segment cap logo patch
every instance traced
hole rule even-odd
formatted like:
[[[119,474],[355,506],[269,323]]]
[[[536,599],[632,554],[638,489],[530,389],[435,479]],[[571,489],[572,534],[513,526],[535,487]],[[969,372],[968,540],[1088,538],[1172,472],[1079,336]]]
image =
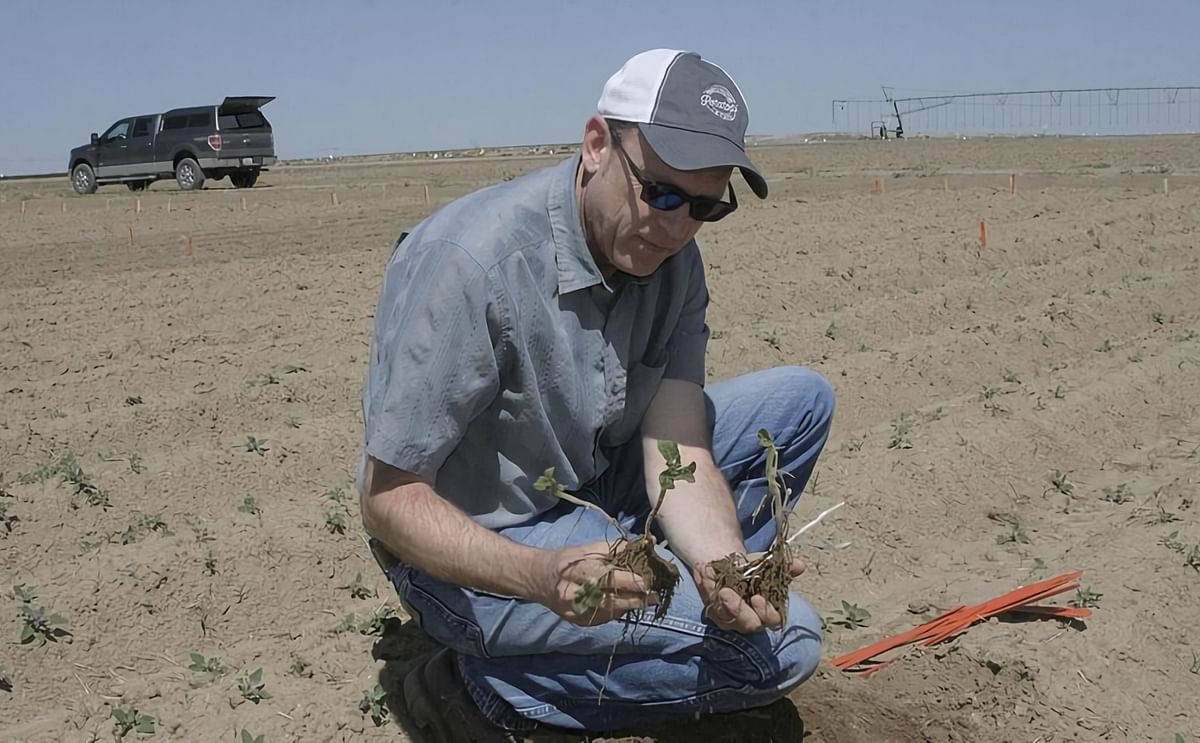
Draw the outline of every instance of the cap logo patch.
[[[704,90],[700,98],[700,103],[712,113],[725,121],[734,121],[738,113],[738,105],[732,93],[724,85],[714,84]]]

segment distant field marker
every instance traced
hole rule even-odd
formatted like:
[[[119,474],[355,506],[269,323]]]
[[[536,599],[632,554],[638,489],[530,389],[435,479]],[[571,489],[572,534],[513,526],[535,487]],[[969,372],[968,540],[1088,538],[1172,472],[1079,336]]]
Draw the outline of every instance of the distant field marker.
[[[131,225],[127,225],[128,231],[129,243],[129,247],[132,248],[134,247],[134,235],[132,223]]]
[[[167,208],[167,212],[171,214],[173,206],[172,203],[172,198],[168,196]]]
[[[1164,177],[1163,182],[1163,189],[1164,195],[1169,196],[1169,179]]]
[[[241,211],[245,212],[247,209],[245,196],[241,196]]]
[[[427,206],[430,205],[431,201],[429,186],[424,184],[424,201]]]
[[[331,190],[330,193],[330,202],[332,206],[337,207],[339,204],[338,198],[336,192]]]
[[[135,198],[135,213],[140,214],[142,212],[140,198]]]
[[[184,248],[185,255],[189,256],[193,256],[193,244],[192,237],[188,234],[182,234],[181,239],[184,243]]]
[[[1016,191],[1016,174],[1010,174],[1009,179],[1010,194],[1015,195]]]
[[[981,219],[979,227],[979,242],[981,248],[987,248],[987,235],[986,222]]]

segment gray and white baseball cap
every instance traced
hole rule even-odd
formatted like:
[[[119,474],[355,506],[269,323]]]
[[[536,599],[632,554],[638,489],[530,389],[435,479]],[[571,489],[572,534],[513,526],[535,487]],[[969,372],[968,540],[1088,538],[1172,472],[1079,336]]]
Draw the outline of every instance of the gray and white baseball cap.
[[[723,69],[694,52],[669,49],[652,49],[631,57],[606,83],[598,103],[598,113],[604,117],[637,123],[644,139],[664,163],[672,168],[685,171],[728,166],[739,168],[753,191],[760,198],[766,198],[768,188],[765,179],[746,154],[744,138],[748,125],[748,106],[737,85]]]

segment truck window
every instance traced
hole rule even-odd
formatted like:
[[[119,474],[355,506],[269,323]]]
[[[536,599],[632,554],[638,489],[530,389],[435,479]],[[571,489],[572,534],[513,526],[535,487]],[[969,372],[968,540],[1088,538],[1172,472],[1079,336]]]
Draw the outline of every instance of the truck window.
[[[129,133],[130,121],[126,120],[117,123],[106,132],[102,138],[105,141],[112,141],[120,139],[126,139]]]
[[[234,114],[227,114],[219,116],[219,126],[221,130],[257,129],[266,127],[266,123],[264,117],[257,111],[252,111]]]
[[[212,118],[210,114],[206,112],[207,113],[194,113],[188,116],[187,121],[187,128],[211,128],[212,124]]]
[[[163,127],[164,130],[175,130],[187,128],[187,123],[188,117],[183,115],[179,115],[177,116],[170,116],[165,119]]]
[[[147,117],[136,119],[134,126],[132,136],[134,138],[149,136],[151,129],[152,118]]]

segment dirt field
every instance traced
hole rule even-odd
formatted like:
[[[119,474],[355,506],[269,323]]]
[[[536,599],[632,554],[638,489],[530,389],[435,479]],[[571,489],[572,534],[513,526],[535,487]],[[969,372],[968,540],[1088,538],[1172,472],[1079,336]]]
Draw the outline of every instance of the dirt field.
[[[801,720],[810,741],[1200,741],[1200,506],[1200,230],[1200,140],[1181,138],[859,142],[759,149],[757,157],[771,172],[773,197],[701,232],[713,298],[709,370],[712,380],[779,363],[809,364],[827,375],[840,395],[834,433],[797,516],[804,519],[843,499],[848,504],[804,538],[809,570],[796,584],[829,620],[828,659],[920,623],[940,609],[987,600],[1032,580],[1080,569],[1095,614],[1085,622],[991,622],[863,680],[826,666],[785,705],[733,719],[707,719],[627,740],[799,740]],[[468,161],[348,163],[277,168],[247,192],[223,183],[189,194],[161,182],[139,198],[115,185],[81,198],[62,180],[0,183],[0,671],[0,741],[113,740],[115,707],[156,718],[155,740],[242,740],[242,731],[273,741],[407,740],[402,718],[378,726],[358,705],[380,680],[387,693],[421,641],[404,623],[381,621],[396,600],[363,544],[351,481],[360,438],[359,394],[378,284],[394,238],[425,214],[424,186],[435,202],[557,160],[498,158]],[[21,644],[23,597],[28,606],[59,614],[69,635]],[[865,627],[836,626],[843,600],[870,612]],[[216,657],[224,671],[191,670]],[[978,246],[980,219],[987,220],[988,246]]]

